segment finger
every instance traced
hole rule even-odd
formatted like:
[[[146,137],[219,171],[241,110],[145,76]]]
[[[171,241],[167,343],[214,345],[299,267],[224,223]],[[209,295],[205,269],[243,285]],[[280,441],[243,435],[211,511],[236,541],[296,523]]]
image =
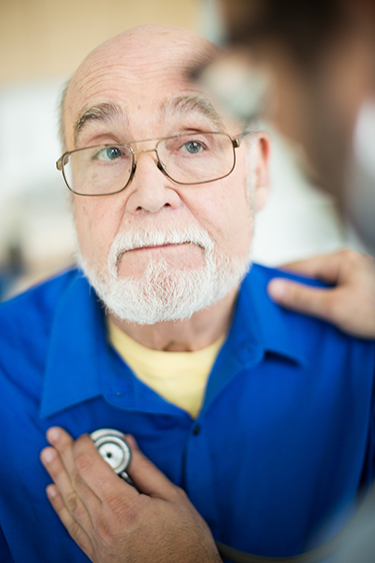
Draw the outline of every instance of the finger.
[[[60,490],[64,498],[68,500],[73,495],[72,490],[77,493],[81,501],[83,501],[89,511],[90,512],[98,508],[100,501],[81,476],[76,465],[74,454],[77,442],[75,443],[73,439],[64,429],[57,427],[51,427],[47,433],[47,440],[53,445],[62,461],[65,471],[56,463],[55,472],[54,476],[50,475],[54,479]],[[66,483],[68,477],[70,482],[70,486]],[[91,440],[87,440],[92,444]]]
[[[87,531],[92,529],[92,525],[91,518],[86,506],[73,486],[69,475],[64,465],[58,452],[53,448],[48,447],[41,451],[41,461],[55,484],[60,496],[63,500],[66,509],[74,520]]]
[[[42,449],[40,457],[42,463],[49,474],[51,478],[57,486],[63,496],[65,496],[71,492],[73,488],[70,477],[62,461],[58,452],[54,448],[49,447]]]
[[[281,305],[295,311],[305,313],[326,320],[330,320],[332,305],[332,299],[331,290],[316,288],[312,288],[296,282],[292,282],[281,278],[275,278],[267,285],[267,291],[272,299]]]
[[[53,508],[70,535],[77,544],[88,557],[91,558],[93,554],[93,547],[89,537],[81,526],[72,516],[67,508],[61,495],[58,489],[55,485],[49,485],[46,490],[47,496]]]
[[[176,493],[181,490],[173,484],[139,449],[134,437],[126,434],[125,438],[131,450],[132,455],[130,465],[127,471],[138,488],[141,492],[150,496],[160,498],[166,500],[174,500]]]
[[[62,428],[58,427],[52,427],[48,429],[46,435],[47,441],[57,450],[60,455],[62,460],[69,475],[73,474],[75,470],[73,455],[73,449],[74,441],[72,437]]]

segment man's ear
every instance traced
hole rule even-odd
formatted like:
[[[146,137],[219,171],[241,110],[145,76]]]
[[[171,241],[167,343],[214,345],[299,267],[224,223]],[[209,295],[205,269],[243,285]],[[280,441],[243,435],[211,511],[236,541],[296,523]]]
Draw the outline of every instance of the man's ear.
[[[269,166],[269,162],[271,147],[271,142],[270,135],[265,132],[256,132],[254,141],[255,142],[257,151],[257,164],[255,172],[255,181],[254,200],[256,211],[258,211],[263,208],[266,203],[268,197],[270,180]]]

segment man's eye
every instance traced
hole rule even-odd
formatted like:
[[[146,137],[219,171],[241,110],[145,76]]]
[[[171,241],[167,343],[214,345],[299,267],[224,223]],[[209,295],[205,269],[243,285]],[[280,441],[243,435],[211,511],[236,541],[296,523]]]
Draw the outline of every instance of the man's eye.
[[[105,147],[99,151],[94,155],[94,159],[97,159],[103,161],[112,161],[124,156],[124,154],[119,147]]]
[[[196,141],[188,141],[182,145],[181,149],[191,154],[197,154],[203,151],[204,149],[203,145],[200,142]]]

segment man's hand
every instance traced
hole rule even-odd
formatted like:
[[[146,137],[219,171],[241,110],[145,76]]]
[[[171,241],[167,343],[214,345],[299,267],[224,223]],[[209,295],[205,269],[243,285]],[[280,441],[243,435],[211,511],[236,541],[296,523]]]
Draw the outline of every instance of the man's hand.
[[[55,484],[47,486],[47,494],[53,507],[71,536],[93,563],[220,563],[221,559],[207,525],[192,505],[183,491],[174,485],[142,454],[131,436],[125,436],[132,452],[132,458],[128,473],[142,494],[118,477],[113,470],[101,457],[89,436],[85,434],[75,441],[61,428],[54,427],[48,431],[47,438],[52,447],[45,448],[41,453],[42,462]]]
[[[360,338],[375,338],[375,261],[369,256],[362,255],[350,250],[344,250],[332,254],[319,256],[306,260],[285,265],[283,268],[290,270],[312,277],[318,278],[331,284],[335,284],[335,288],[325,289],[313,288],[286,280],[277,278],[271,281],[268,286],[269,295],[277,302],[285,307],[321,318],[334,324],[343,331]]]

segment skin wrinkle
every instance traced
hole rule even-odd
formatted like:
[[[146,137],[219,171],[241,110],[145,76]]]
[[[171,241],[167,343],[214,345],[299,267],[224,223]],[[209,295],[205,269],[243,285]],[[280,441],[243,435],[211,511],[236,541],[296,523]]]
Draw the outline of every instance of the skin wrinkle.
[[[172,100],[168,100],[162,104],[162,110],[167,114],[171,110],[179,110],[186,114],[197,109],[201,114],[209,118],[213,123],[219,132],[226,132],[226,129],[220,116],[208,99],[202,96],[195,95],[179,96]],[[104,122],[119,117],[126,120],[127,118],[121,107],[109,102],[104,102],[88,108],[79,116],[74,127],[74,144],[77,149],[79,136],[85,125],[92,120]],[[64,114],[64,107],[66,95],[71,82],[71,78],[64,87],[59,105],[59,131],[60,139],[63,150],[66,148],[65,137]],[[245,124],[242,124],[241,130],[245,130]],[[253,126],[253,132],[257,129]],[[249,136],[244,138],[247,140]]]
[[[168,37],[175,31],[172,54],[169,58],[169,70],[174,70],[183,77],[187,86],[192,86],[189,74],[191,67],[209,63],[221,52],[219,48],[197,36],[197,45],[182,35],[180,29],[167,26],[158,26],[159,30],[155,30],[155,26],[149,25],[136,28],[107,41],[90,53],[80,66],[63,93],[60,105],[60,130],[62,138],[63,147],[67,147],[65,120],[70,112],[74,98],[80,97],[81,92],[86,93],[92,89],[98,94],[106,98],[106,81],[112,79],[112,70],[117,71],[123,68],[124,74],[128,73],[127,82],[141,77],[147,69],[151,83],[160,79],[165,73],[165,52],[153,52],[153,64],[151,69],[147,51],[143,53],[139,48],[139,44],[142,44],[142,35],[147,43],[150,32],[155,36]],[[121,63],[121,55],[124,37],[128,38],[126,50],[131,62],[124,67]],[[181,60],[181,54],[189,50],[189,61]],[[119,85],[118,91],[120,100],[124,91],[123,86]],[[103,83],[103,92],[96,88]],[[132,42],[133,35],[137,37],[137,41]],[[203,43],[205,43],[205,49],[201,49]],[[104,50],[106,57],[102,56]],[[75,121],[74,116],[70,117]]]
[[[195,111],[209,118],[214,124],[218,131],[224,132],[226,129],[219,114],[208,99],[202,96],[194,95],[188,95],[186,96],[181,96],[173,99],[163,104],[163,109],[167,115],[169,110],[178,111],[191,115]]]
[[[189,115],[190,119],[195,113],[208,119],[214,131],[223,132],[226,130],[221,118],[208,99],[202,96],[192,95],[180,96],[171,100],[166,100],[161,102],[161,111],[165,114],[166,118],[170,116],[178,118],[179,114]],[[126,113],[121,106],[112,102],[103,102],[87,108],[83,110],[82,114],[78,118],[74,126],[74,141],[75,147],[78,147],[78,143],[80,135],[84,129],[91,122],[101,122],[106,123],[119,119],[127,122],[128,120]],[[153,139],[141,139],[144,141],[155,140]]]
[[[173,71],[179,72],[181,76],[185,76],[186,83],[191,83],[191,67],[197,65],[207,64],[214,59],[223,51],[206,41],[208,51],[204,52],[198,48],[194,51],[191,43],[181,40],[174,39],[173,51],[174,53],[190,51],[189,55],[190,60],[186,62],[181,62],[181,60],[176,60],[174,56],[168,56],[169,60],[169,68]],[[131,66],[127,65],[124,71],[129,71],[136,77],[142,76],[145,70],[151,74],[153,80],[159,79],[165,71],[165,57],[163,53],[158,59],[158,53],[154,52],[153,67],[154,68],[150,69],[148,54],[140,52],[137,45],[133,47],[128,44],[126,53],[130,56],[133,52],[133,63]],[[95,64],[95,72],[106,74],[112,72],[112,67],[121,68],[122,64],[118,62],[118,52],[114,41],[113,46],[106,59]],[[102,46],[92,52],[89,56],[82,64],[79,71],[86,72],[87,68],[91,71],[92,69],[91,59],[95,56],[99,55],[101,48],[105,49],[106,42]],[[85,76],[81,85],[89,85],[91,80],[95,80],[94,76],[89,77]],[[127,34],[130,39],[132,34]],[[109,62],[112,57],[114,62]],[[121,42],[121,34],[119,37]]]

